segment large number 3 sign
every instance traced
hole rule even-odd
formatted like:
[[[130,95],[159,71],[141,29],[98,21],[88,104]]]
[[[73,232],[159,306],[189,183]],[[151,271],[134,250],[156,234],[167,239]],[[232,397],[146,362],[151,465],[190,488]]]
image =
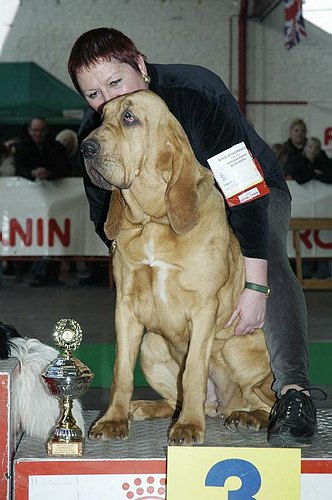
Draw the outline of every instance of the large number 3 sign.
[[[227,479],[231,477],[237,477],[241,480],[241,484],[240,488],[228,492],[228,500],[255,500],[255,495],[259,492],[261,485],[261,477],[259,472],[253,464],[245,460],[239,459],[226,459],[215,464],[208,472],[205,479],[205,486],[224,487]]]

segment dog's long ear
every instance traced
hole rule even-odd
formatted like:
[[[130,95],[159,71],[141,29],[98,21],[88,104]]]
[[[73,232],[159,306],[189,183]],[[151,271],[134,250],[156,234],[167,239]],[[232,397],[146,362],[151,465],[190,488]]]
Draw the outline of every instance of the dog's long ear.
[[[174,150],[172,156],[171,175],[166,192],[166,208],[168,217],[173,230],[178,234],[184,234],[194,227],[198,220],[199,213],[198,208],[198,198],[194,166],[185,151],[181,150],[179,140],[175,145],[173,140]]]
[[[120,189],[115,189],[112,193],[108,212],[106,220],[104,224],[104,231],[108,239],[111,240],[115,239],[118,234],[122,224],[124,216],[125,207],[125,203],[122,196]]]
[[[171,173],[166,192],[166,207],[167,213],[172,229],[179,235],[184,234],[193,228],[198,221],[199,215],[199,202],[206,197],[212,188],[213,182],[210,177],[208,170],[202,173],[199,168],[198,164],[185,133],[179,125],[174,127],[172,122],[170,127],[173,131],[169,137],[167,142],[170,148],[169,160]]]

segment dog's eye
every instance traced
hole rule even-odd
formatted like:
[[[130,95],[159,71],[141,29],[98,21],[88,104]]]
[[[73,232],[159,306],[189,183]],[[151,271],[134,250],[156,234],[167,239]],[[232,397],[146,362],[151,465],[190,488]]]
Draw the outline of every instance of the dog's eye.
[[[123,124],[128,126],[135,125],[139,124],[139,121],[136,116],[131,113],[131,112],[127,110],[123,113],[122,118]]]

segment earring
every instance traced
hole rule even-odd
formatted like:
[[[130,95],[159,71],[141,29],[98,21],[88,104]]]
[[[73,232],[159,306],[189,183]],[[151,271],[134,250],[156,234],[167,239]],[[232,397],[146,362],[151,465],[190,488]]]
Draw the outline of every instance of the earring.
[[[151,80],[151,78],[147,75],[142,74],[143,80],[145,83],[150,84]]]

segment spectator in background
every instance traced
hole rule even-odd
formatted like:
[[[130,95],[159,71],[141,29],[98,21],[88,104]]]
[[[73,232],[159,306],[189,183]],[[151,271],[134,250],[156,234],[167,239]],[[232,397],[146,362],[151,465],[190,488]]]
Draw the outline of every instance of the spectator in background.
[[[289,137],[287,141],[283,144],[287,150],[287,159],[283,166],[283,169],[285,174],[285,178],[289,180],[293,179],[293,170],[298,160],[302,158],[302,152],[307,139],[307,128],[306,124],[302,118],[295,118],[291,122],[289,130]]]
[[[287,149],[287,159],[283,167],[286,179],[290,180],[294,179],[298,172],[303,169],[303,165],[304,159],[303,155],[305,146],[307,141],[307,128],[306,124],[302,118],[295,118],[290,125],[289,139],[284,144]],[[328,162],[328,158],[325,152],[320,147],[319,154],[315,154],[315,162],[319,165],[324,165]],[[308,158],[313,155],[307,151]],[[307,179],[305,182],[311,179]]]
[[[288,149],[290,153],[295,153],[302,152],[307,139],[307,127],[305,121],[301,118],[296,118],[291,121],[289,132],[289,136],[288,140],[284,144]]]
[[[21,138],[17,136],[18,137],[13,137],[5,140],[4,143],[5,146],[11,151],[12,155],[15,155],[16,149],[17,144],[21,141]]]
[[[302,152],[301,157],[296,158],[296,160],[291,159],[289,163],[294,162],[292,166],[292,178],[301,185],[313,179],[326,183],[332,183],[332,166],[325,152],[321,148],[321,142],[317,137],[312,137],[307,140]]]
[[[61,143],[66,148],[67,154],[72,165],[72,171],[71,176],[76,177],[82,177],[83,175],[82,168],[79,156],[77,133],[70,129],[64,129],[58,133],[55,139]],[[79,284],[83,286],[109,286],[108,273],[108,264],[97,261],[86,261],[85,265],[89,274],[88,276],[80,279]],[[69,266],[69,272],[76,272],[77,268],[75,262],[71,262]]]
[[[4,143],[0,142],[0,177],[15,176],[15,170],[14,157],[10,150]],[[1,259],[0,262],[0,286],[2,282],[2,274],[16,274],[12,263],[8,262],[4,262],[4,272],[3,269],[3,264]]]
[[[287,170],[285,174],[287,180],[293,179],[299,184],[304,184],[312,180],[317,180],[326,183],[332,183],[332,165],[331,161],[321,147],[321,141],[315,137],[311,137],[307,139],[302,151],[298,154],[290,154],[286,160]],[[319,280],[330,277],[330,261],[320,261],[303,260],[303,278],[312,278],[316,276]]]
[[[66,150],[67,156],[70,162],[71,166],[71,170],[70,177],[82,177],[82,170],[79,156],[78,147],[78,139],[77,134],[74,130],[70,129],[63,129],[56,135],[55,140],[64,146]],[[76,273],[77,269],[76,262],[72,261],[68,265],[70,273]]]
[[[54,140],[50,137],[48,123],[46,119],[42,117],[37,117],[32,119],[28,127],[28,137],[16,145],[15,157],[16,175],[24,177],[30,180],[51,180],[69,176],[71,167],[66,151],[62,144]]]
[[[16,146],[15,157],[16,175],[21,176],[33,181],[52,180],[70,176],[71,170],[71,165],[67,155],[64,146],[50,137],[48,123],[46,119],[42,117],[37,117],[32,119],[28,127],[28,137],[20,142]],[[63,284],[59,279],[61,266],[61,262],[50,259],[43,258],[33,264],[32,269],[35,279],[29,286],[47,286]]]
[[[0,142],[0,177],[10,176],[14,176],[15,174],[15,165],[14,156],[12,153],[11,148],[7,147],[5,143]]]
[[[78,151],[78,141],[77,134],[74,130],[68,129],[63,129],[56,135],[55,140],[64,146],[66,150],[67,155],[71,164],[71,177],[81,177],[82,173],[80,161]]]
[[[286,180],[292,179],[291,178],[291,176],[287,175],[285,169],[286,166],[288,162],[289,155],[289,151],[286,145],[284,144],[279,143],[275,143],[274,145],[273,143],[272,149],[276,156],[281,166],[284,171]]]

